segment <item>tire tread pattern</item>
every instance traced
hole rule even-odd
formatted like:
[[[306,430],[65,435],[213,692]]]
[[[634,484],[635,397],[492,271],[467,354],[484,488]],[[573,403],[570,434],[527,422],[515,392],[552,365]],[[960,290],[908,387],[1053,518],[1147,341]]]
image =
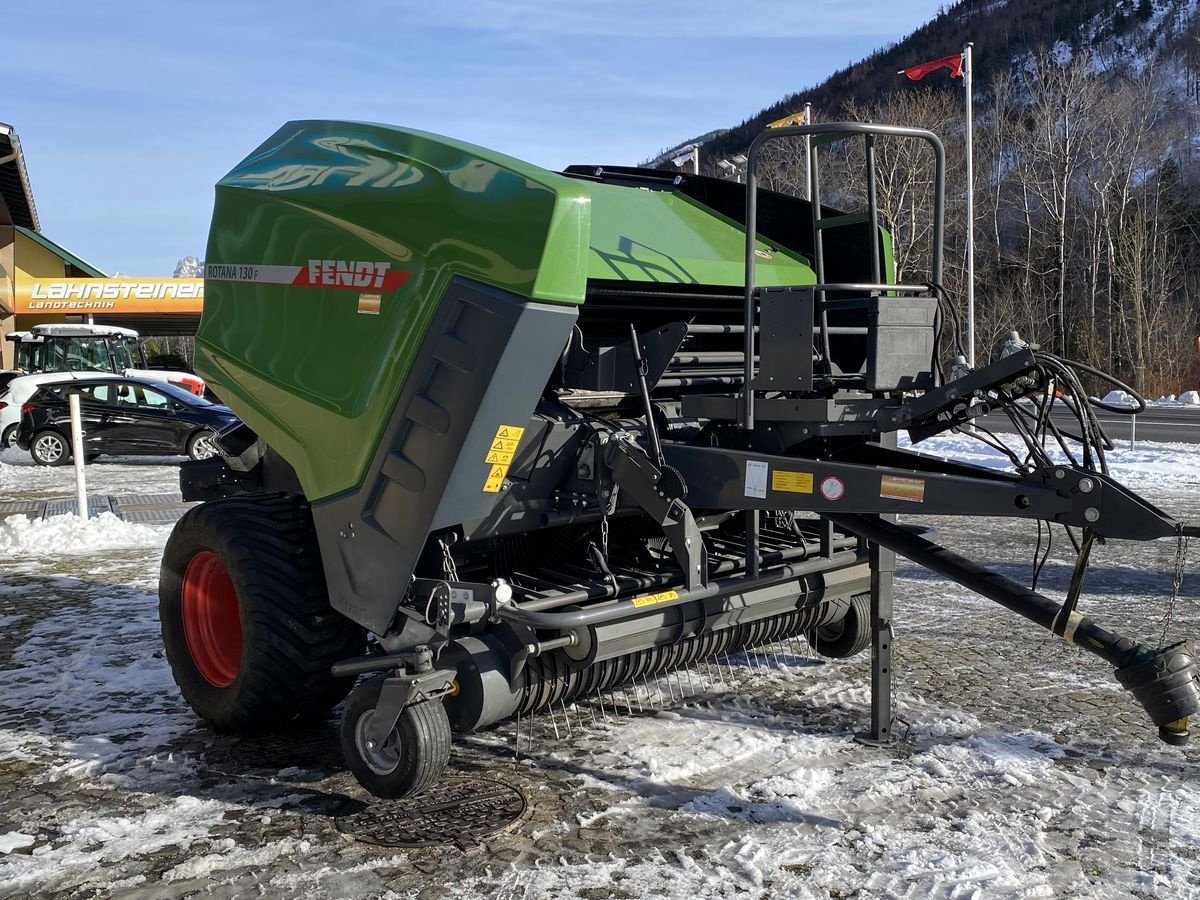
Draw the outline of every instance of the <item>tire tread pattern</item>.
[[[281,726],[295,719],[320,718],[345,697],[355,679],[335,679],[330,673],[331,664],[365,652],[365,629],[331,609],[311,514],[303,498],[284,494],[246,494],[205,503],[188,511],[178,522],[165,549],[160,578],[160,614],[167,653],[174,676],[190,706],[216,730],[249,733]],[[181,591],[184,572],[195,553],[207,549],[218,553],[237,589],[242,620],[243,658],[237,680],[227,689],[214,688],[195,669],[182,632]]]

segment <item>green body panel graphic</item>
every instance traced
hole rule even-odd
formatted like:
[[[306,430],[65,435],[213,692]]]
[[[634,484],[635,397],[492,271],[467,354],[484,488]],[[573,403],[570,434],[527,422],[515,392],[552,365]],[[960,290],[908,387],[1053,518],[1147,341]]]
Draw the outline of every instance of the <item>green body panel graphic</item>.
[[[358,486],[434,313],[453,278],[464,277],[532,299],[567,304],[583,303],[589,279],[737,286],[743,283],[744,233],[739,226],[679,193],[637,189],[567,177],[486,149],[423,132],[373,124],[313,121],[287,123],[218,183],[206,259],[205,309],[197,340],[196,368],[245,422],[294,467],[307,496],[314,501]],[[755,279],[762,286],[814,283],[813,272],[799,255],[761,244]],[[390,273],[408,273],[402,284],[383,284],[368,277],[337,287],[321,280],[337,263],[386,265]]]

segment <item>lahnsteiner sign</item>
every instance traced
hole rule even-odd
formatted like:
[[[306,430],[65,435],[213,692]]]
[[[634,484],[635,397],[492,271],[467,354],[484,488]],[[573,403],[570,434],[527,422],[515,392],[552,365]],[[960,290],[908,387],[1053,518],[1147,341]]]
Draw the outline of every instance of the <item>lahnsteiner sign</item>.
[[[103,313],[126,314],[157,313],[185,313],[198,314],[202,312],[204,287],[203,279],[174,278],[152,279],[126,278],[67,278],[21,279],[16,279],[14,312],[18,314],[43,313]]]

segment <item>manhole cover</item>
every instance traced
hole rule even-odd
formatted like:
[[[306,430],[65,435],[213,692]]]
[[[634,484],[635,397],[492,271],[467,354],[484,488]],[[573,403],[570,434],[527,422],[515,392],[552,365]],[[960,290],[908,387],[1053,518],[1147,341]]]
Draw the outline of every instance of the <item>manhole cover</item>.
[[[449,778],[415,798],[393,801],[374,801],[369,804],[353,804],[335,820],[339,831],[359,841],[389,848],[411,848],[455,844],[462,850],[474,846],[482,839],[510,827],[521,819],[527,807],[527,800],[520,790],[503,782],[474,778]]]
[[[327,773],[343,772],[345,766],[337,731],[331,727],[305,732],[284,732],[246,737],[236,742],[229,750],[230,759],[235,763],[250,768],[278,771],[290,769],[311,770]]]

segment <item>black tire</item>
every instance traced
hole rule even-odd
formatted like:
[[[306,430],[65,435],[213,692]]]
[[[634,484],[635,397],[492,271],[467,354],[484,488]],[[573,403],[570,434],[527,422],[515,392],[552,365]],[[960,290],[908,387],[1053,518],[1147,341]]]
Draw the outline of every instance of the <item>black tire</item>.
[[[203,428],[190,435],[185,448],[188,456],[191,460],[201,460],[210,458],[217,455],[217,450],[211,442],[216,435],[211,429]]]
[[[64,465],[71,461],[70,443],[56,431],[44,430],[33,435],[30,442],[30,453],[35,463],[45,466],[59,466]]]
[[[354,678],[335,679],[329,672],[331,664],[365,652],[365,630],[331,608],[310,511],[302,498],[279,494],[246,494],[202,504],[188,511],[175,526],[164,552],[159,585],[161,627],[166,653],[175,680],[191,709],[218,731],[246,733],[268,730],[296,720],[323,718],[351,689]],[[192,653],[185,624],[184,589],[191,564],[202,563],[223,568],[236,615],[230,615],[226,634],[199,640],[202,650],[225,652],[228,676],[212,678],[213,665]],[[190,633],[197,634],[194,616]]]
[[[16,424],[11,424],[4,429],[2,436],[0,434],[0,450],[13,448],[17,447],[16,440],[17,431],[19,426]]]
[[[823,656],[831,658],[848,658],[856,655],[870,647],[872,637],[870,624],[871,620],[871,600],[869,594],[859,594],[853,596],[844,618],[836,622],[820,626],[806,632],[806,638],[814,651]]]
[[[373,716],[384,680],[377,677],[362,683],[355,688],[344,706],[340,731],[342,748],[348,767],[362,786],[376,797],[396,799],[417,794],[427,789],[442,775],[449,760],[451,741],[451,731],[446,711],[440,699],[422,701],[405,708],[384,747],[373,750],[366,747],[365,729]]]

